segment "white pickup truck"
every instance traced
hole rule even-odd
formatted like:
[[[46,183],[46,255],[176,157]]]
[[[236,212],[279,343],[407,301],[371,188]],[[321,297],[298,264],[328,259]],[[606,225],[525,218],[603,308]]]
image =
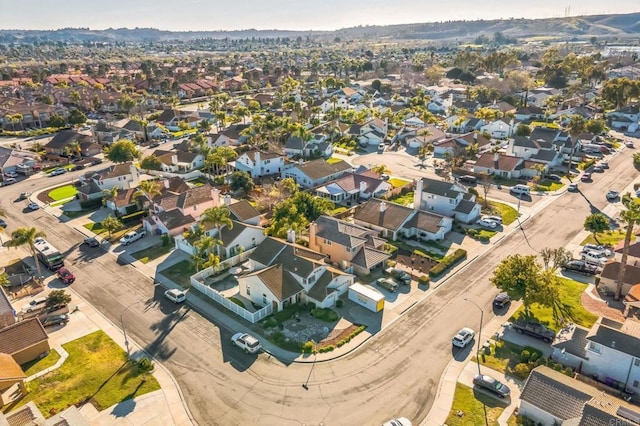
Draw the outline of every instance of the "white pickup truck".
[[[146,236],[146,231],[144,230],[141,230],[137,231],[132,231],[126,234],[120,239],[120,243],[123,245],[127,245],[137,241],[137,240]]]

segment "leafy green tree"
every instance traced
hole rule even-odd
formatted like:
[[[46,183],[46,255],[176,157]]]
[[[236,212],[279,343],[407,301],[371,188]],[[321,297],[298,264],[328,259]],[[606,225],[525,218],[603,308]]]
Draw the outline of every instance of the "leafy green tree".
[[[127,115],[129,114],[132,108],[136,106],[136,101],[126,94],[123,94],[119,100],[118,100],[117,104],[119,108],[127,113]]]
[[[108,149],[107,158],[111,161],[117,163],[132,161],[140,156],[140,152],[137,148],[133,141],[126,139],[122,139],[112,144]]]
[[[610,222],[607,216],[601,213],[595,213],[586,217],[584,224],[584,229],[592,233],[595,240],[599,243],[597,236],[597,234],[610,230]]]
[[[123,226],[122,222],[117,218],[110,215],[109,214],[102,222],[102,227],[108,231],[108,235],[110,239],[111,238],[112,232],[116,231],[122,228]]]
[[[32,255],[36,266],[38,277],[42,277],[40,265],[35,250],[35,240],[40,237],[46,237],[46,232],[37,230],[35,227],[25,228],[27,227],[21,227],[12,232],[10,240],[6,242],[6,247],[16,247],[24,245],[29,246]]]
[[[626,230],[620,266],[618,273],[617,282],[614,298],[620,301],[622,289],[624,282],[630,243],[633,236],[634,227],[640,220],[640,205],[636,201],[628,192],[622,198],[622,202],[626,210],[622,211],[620,215],[620,220],[626,224]]]
[[[380,175],[391,172],[390,171],[390,169],[384,164],[381,164],[371,167],[371,170],[379,175]]]
[[[546,248],[542,249],[540,253],[543,263],[545,269],[550,269],[555,271],[560,268],[570,260],[571,260],[572,256],[571,252],[570,252],[563,247],[557,248]]]
[[[59,115],[55,114],[53,114],[49,119],[49,124],[51,127],[58,128],[62,128],[66,126],[66,122],[64,118]]]
[[[0,273],[0,286],[3,287],[8,287],[10,283],[9,277],[7,273],[3,271],[3,272]]]
[[[294,195],[276,204],[273,209],[271,222],[267,230],[267,234],[276,237],[285,238],[288,230],[291,229],[299,233],[305,231],[309,223],[315,220],[321,215],[326,213],[334,208],[334,204],[330,201],[324,198],[318,197],[305,192],[296,192]]]
[[[48,308],[63,306],[69,304],[72,300],[70,295],[65,292],[65,290],[52,290],[49,294],[47,298],[45,306]]]
[[[218,238],[221,238],[222,227],[225,226],[229,229],[233,229],[233,223],[231,219],[229,209],[225,206],[218,206],[206,209],[203,213],[200,218],[200,223],[203,225],[211,225],[216,229]]]
[[[532,131],[530,127],[531,126],[529,126],[525,124],[519,124],[517,128],[516,127],[515,135],[518,136],[522,136],[529,137]]]
[[[140,167],[145,170],[161,170],[161,164],[162,164],[158,157],[154,155],[150,155],[148,156],[143,158],[140,162]]]
[[[161,195],[161,191],[158,182],[154,180],[145,180],[140,182],[136,191],[132,195],[139,203],[140,208],[144,208],[144,204],[150,204],[154,197]],[[141,198],[146,198],[149,202],[140,201]]]
[[[69,113],[68,120],[69,124],[74,125],[84,124],[87,120],[87,118],[84,113],[76,109],[74,109]]]
[[[229,177],[231,191],[236,191],[241,190],[247,193],[253,189],[254,183],[251,177],[247,172],[243,171],[236,171],[231,173]]]
[[[299,191],[299,186],[295,181],[293,178],[286,178],[281,180],[279,186],[279,190],[286,196],[291,196],[295,194]]]
[[[591,119],[586,121],[585,128],[586,130],[591,133],[597,135],[601,134],[606,128],[606,123],[601,119]]]

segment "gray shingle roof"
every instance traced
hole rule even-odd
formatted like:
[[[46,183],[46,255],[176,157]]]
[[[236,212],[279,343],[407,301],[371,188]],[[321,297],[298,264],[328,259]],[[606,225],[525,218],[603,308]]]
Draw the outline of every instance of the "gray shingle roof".
[[[586,338],[588,340],[616,350],[640,359],[640,339],[625,332],[606,325],[601,322],[597,322],[592,328]]]
[[[427,231],[431,233],[435,233],[439,231],[443,216],[438,215],[433,213],[423,211],[419,211],[403,226],[406,228],[414,228]]]
[[[370,199],[358,209],[354,216],[354,219],[373,225],[394,231],[398,230],[414,212],[413,209],[389,202],[385,202],[387,208],[382,212],[380,211],[383,201],[376,199]]]
[[[463,200],[455,207],[454,211],[459,212],[465,214],[469,214],[477,205],[477,203],[467,200]]]
[[[169,211],[163,211],[157,214],[158,219],[169,229],[173,229],[177,228],[181,226],[186,226],[191,224],[195,222],[195,219],[190,215],[183,215],[178,209],[174,209]]]
[[[261,280],[269,289],[278,300],[282,301],[287,299],[302,291],[302,287],[288,271],[287,272],[283,266],[279,264],[260,270],[253,274]]]
[[[553,347],[559,350],[565,350],[566,353],[585,359],[587,358],[586,345],[587,347],[588,342],[586,338],[590,330],[575,324],[573,331],[569,333],[560,331],[557,336],[553,344]]]
[[[546,366],[539,366],[532,371],[522,391],[520,399],[551,414],[556,417],[565,420],[580,417],[585,403],[598,393],[597,389],[565,375]]]
[[[327,162],[323,159],[318,159],[296,166],[301,171],[309,177],[310,179],[315,180],[336,174],[345,173],[353,167],[345,161],[342,160],[335,163],[331,163]]]
[[[458,190],[456,186],[451,183],[433,179],[427,178],[422,178],[422,191],[453,199],[457,198],[462,191]]]
[[[242,200],[228,206],[229,211],[240,221],[245,221],[261,215],[247,200]]]
[[[365,246],[360,250],[356,254],[351,261],[353,264],[370,269],[371,268],[382,263],[391,257],[389,253],[370,247]]]

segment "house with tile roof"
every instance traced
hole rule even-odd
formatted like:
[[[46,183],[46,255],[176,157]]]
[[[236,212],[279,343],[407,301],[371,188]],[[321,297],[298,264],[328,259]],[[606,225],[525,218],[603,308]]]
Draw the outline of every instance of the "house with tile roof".
[[[335,203],[350,206],[356,205],[373,197],[380,198],[393,189],[393,186],[377,174],[368,170],[355,173],[348,173],[337,179],[324,185],[315,188],[315,194],[321,197],[329,199]]]
[[[11,355],[16,362],[21,365],[38,358],[42,355],[48,353],[50,349],[47,333],[37,317],[21,321],[0,329],[0,353],[5,353]]]
[[[293,163],[286,166],[281,173],[281,178],[293,178],[296,183],[305,189],[313,188],[342,176],[347,173],[351,172],[352,166],[345,161],[341,160],[337,162],[329,162],[323,159],[318,159],[299,164]]]
[[[243,171],[249,173],[253,179],[272,175],[280,175],[285,165],[284,156],[271,152],[264,152],[257,150],[253,150],[242,153],[234,161],[229,164],[238,171]]]
[[[309,248],[327,255],[327,262],[334,264],[349,273],[368,274],[374,270],[383,268],[391,255],[384,251],[385,240],[377,237],[378,232],[370,229],[328,216],[323,215],[310,224],[309,231]]]
[[[475,195],[468,192],[462,187],[457,184],[428,178],[421,178],[416,184],[416,189],[414,193],[414,201],[413,206],[415,210],[420,210],[456,219],[464,223],[471,223],[480,217],[481,207],[476,201]]]
[[[204,157],[202,154],[193,152],[178,150],[180,151],[174,151],[156,150],[151,154],[159,158],[161,170],[165,172],[176,173],[187,173],[203,167],[204,163]]]
[[[326,255],[288,241],[267,237],[251,254],[246,263],[250,272],[238,276],[239,291],[240,295],[250,300],[257,305],[262,306],[272,305],[275,311],[280,311],[286,306],[297,303],[314,303],[316,307],[327,308],[334,306],[340,295],[344,294],[355,281],[355,277],[326,264],[324,260]]]
[[[506,179],[515,179],[521,177],[522,171],[524,168],[524,159],[510,155],[503,155],[499,153],[492,153],[488,152],[480,155],[480,156],[473,165],[473,172],[479,174],[486,174],[500,177]]]

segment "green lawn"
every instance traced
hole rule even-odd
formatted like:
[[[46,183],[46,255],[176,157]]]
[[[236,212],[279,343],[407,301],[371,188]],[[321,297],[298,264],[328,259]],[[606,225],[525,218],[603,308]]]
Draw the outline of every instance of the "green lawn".
[[[458,426],[481,425],[485,425],[484,408],[485,404],[488,423],[490,425],[498,425],[497,420],[504,410],[506,402],[480,392],[474,392],[474,389],[459,383],[457,383],[452,407],[449,415],[445,423],[449,426]],[[463,412],[462,416],[457,415],[458,412]]]
[[[586,284],[565,278],[560,278],[559,293],[559,298],[561,302],[563,311],[559,316],[564,316],[567,320],[584,327],[589,328],[596,322],[597,316],[586,310],[581,303],[581,296],[588,284]],[[553,317],[553,309],[541,306],[537,304],[533,304],[530,308],[532,315],[540,322],[548,325],[553,329],[557,331],[559,327],[556,323]],[[524,308],[522,305],[513,315],[512,320],[524,314]]]
[[[395,189],[396,188],[402,187],[410,183],[410,181],[402,179],[396,178],[392,178],[388,180],[388,183],[392,185]]]
[[[528,350],[530,353],[537,352],[541,355],[540,351],[531,347],[523,347],[507,341],[503,340],[496,342],[491,340],[491,354],[482,354],[480,358],[481,364],[497,371],[507,374],[512,374],[513,369],[517,364],[521,362],[521,354],[523,350]],[[476,363],[476,358],[474,355],[471,361]]]
[[[98,235],[101,235],[108,239],[112,243],[117,241],[129,231],[133,231],[139,228],[139,224],[135,224],[130,227],[126,227],[126,226],[119,230],[112,232],[111,237],[108,237],[108,231],[103,227],[101,222],[90,222],[82,225],[82,226]]]
[[[188,288],[190,284],[190,276],[196,273],[195,268],[193,264],[190,260],[184,260],[164,270],[160,271],[160,273],[177,284],[184,288]]]
[[[407,206],[409,204],[413,203],[414,199],[414,192],[410,191],[402,195],[400,195],[396,197],[388,199],[392,202],[403,206]]]
[[[547,192],[556,191],[562,188],[565,185],[562,183],[549,180],[542,180],[534,186],[534,190]]]
[[[502,217],[504,226],[509,225],[515,221],[519,215],[518,211],[514,208],[506,204],[494,201],[489,201],[489,205],[491,212],[498,215]]]
[[[21,367],[27,376],[28,377],[46,369],[54,365],[60,358],[60,354],[56,350],[52,349],[47,356],[41,359],[37,359],[30,362],[22,365]]]
[[[590,244],[600,244],[610,246],[614,246],[618,243],[624,240],[626,231],[621,230],[612,230],[602,233],[597,233],[597,242],[592,233],[586,238],[582,241],[581,245]],[[632,235],[632,242],[635,241],[635,235]]]
[[[49,197],[56,201],[62,200],[67,198],[74,197],[79,191],[72,185],[66,185],[61,187],[54,189],[48,193]]]
[[[72,406],[89,400],[100,411],[120,402],[160,389],[159,384],[153,376],[139,374],[135,365],[126,362],[126,353],[101,330],[85,336],[62,346],[70,355],[61,367],[33,381],[26,384],[28,394],[18,402],[4,407],[6,411],[33,401],[45,416],[50,416]]]
[[[152,260],[162,256],[170,252],[173,248],[175,247],[169,244],[167,245],[160,244],[158,245],[152,246],[142,250],[132,253],[132,256],[140,261],[145,264]]]

